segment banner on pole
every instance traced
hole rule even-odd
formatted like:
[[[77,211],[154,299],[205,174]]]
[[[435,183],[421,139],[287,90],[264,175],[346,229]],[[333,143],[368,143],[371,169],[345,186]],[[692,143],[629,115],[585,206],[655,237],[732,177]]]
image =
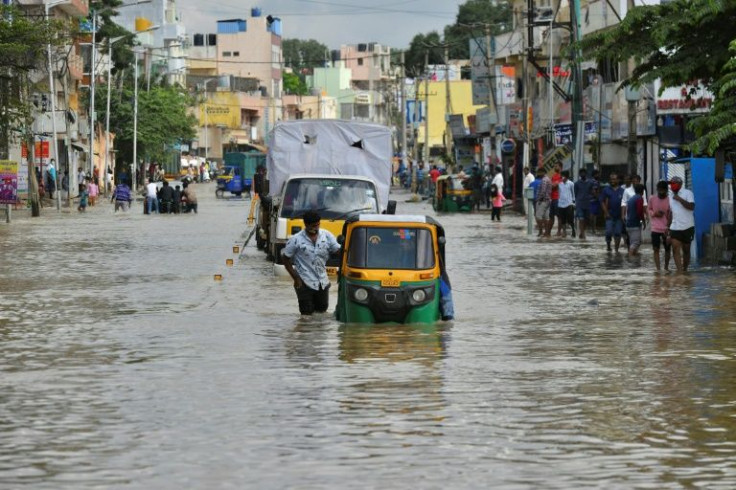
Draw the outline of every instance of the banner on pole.
[[[18,201],[17,197],[18,181],[18,162],[7,160],[0,160],[0,204],[14,204]]]

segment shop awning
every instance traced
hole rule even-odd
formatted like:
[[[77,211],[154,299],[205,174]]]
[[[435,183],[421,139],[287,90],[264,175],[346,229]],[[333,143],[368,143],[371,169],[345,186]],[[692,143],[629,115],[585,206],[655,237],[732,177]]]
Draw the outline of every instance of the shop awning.
[[[255,150],[260,152],[267,153],[267,148],[266,146],[250,142],[248,140],[244,139],[238,139],[236,144],[250,147]]]
[[[71,142],[72,149],[73,148],[77,150],[85,153],[89,153],[89,146],[84,144],[75,142]]]

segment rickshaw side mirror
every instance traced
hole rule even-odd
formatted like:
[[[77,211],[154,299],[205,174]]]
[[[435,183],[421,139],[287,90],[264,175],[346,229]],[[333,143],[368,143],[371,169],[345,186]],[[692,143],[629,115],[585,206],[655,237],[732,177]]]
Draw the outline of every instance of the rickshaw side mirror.
[[[389,200],[388,203],[385,213],[386,214],[390,215],[394,215],[396,210],[397,202],[394,200]]]
[[[337,243],[341,245],[341,246],[344,245],[345,239],[346,238],[342,235],[339,235],[336,239]]]
[[[444,236],[440,236],[439,238],[438,236],[438,241],[439,245],[444,246],[446,243],[446,238]]]

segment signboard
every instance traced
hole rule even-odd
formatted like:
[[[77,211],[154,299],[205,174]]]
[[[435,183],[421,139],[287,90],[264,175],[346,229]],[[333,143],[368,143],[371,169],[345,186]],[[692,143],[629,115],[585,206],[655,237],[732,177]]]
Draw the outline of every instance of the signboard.
[[[684,85],[676,87],[661,88],[661,82],[658,78],[655,82],[653,91],[656,95],[657,115],[668,114],[692,114],[705,113],[709,112],[713,101],[713,94],[709,90],[705,89],[702,83]]]
[[[473,105],[491,105],[490,88],[490,70],[486,55],[485,38],[482,37],[469,40],[472,89],[472,101]],[[494,58],[492,53],[490,59]]]
[[[514,104],[516,101],[516,85],[515,66],[495,66],[496,103],[500,105],[505,105]]]
[[[450,128],[453,138],[461,137],[460,138],[467,136],[464,122],[464,118],[462,114],[454,114],[449,116],[449,122]]]
[[[497,123],[496,114],[491,112],[490,108],[483,108],[476,111],[476,133],[491,133],[491,127],[495,127]]]
[[[573,145],[564,145],[557,148],[544,156],[543,165],[544,170],[548,173],[551,171],[555,164],[559,163],[563,165],[564,169],[564,162],[572,157],[573,151]]]
[[[49,141],[36,141],[35,145],[34,158],[49,158]],[[22,158],[28,158],[28,153],[26,145],[22,143],[21,148],[21,154]]]
[[[18,200],[17,189],[18,191],[18,163],[10,160],[0,160],[0,204],[15,204]]]
[[[506,139],[502,141],[501,146],[501,151],[504,153],[512,153],[515,149],[516,145],[514,140],[510,139]]]
[[[572,124],[555,124],[555,146],[565,145],[574,143],[573,138],[573,129]],[[585,126],[584,133],[586,142],[590,142],[596,139],[597,135],[597,126],[595,122],[585,122]]]

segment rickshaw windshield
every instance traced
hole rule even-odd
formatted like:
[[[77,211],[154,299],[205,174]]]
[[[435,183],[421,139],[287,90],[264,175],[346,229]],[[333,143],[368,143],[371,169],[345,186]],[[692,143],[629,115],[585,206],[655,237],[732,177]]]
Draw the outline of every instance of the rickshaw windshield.
[[[361,180],[318,178],[291,179],[287,185],[281,213],[281,218],[299,218],[307,211],[318,211],[322,219],[343,219],[352,213],[378,213],[378,203],[374,185],[370,182]]]
[[[360,227],[353,230],[350,240],[347,262],[350,267],[372,269],[413,269],[420,270],[433,268],[435,254],[430,230],[423,228],[394,228]]]

